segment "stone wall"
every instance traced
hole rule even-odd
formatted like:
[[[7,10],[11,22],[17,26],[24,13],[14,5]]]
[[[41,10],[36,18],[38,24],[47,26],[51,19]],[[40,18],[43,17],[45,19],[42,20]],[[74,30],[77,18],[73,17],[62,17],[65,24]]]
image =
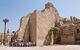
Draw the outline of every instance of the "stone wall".
[[[44,11],[41,12],[40,10],[37,14],[37,45],[42,46],[40,45],[44,45],[46,38],[47,34],[48,36],[48,31],[52,28],[50,27],[55,27],[55,22],[58,22],[59,21],[59,17],[58,13],[54,7],[51,7],[47,6],[50,8],[45,8]]]
[[[45,9],[44,9],[40,11],[35,10],[34,12],[29,15],[25,17],[21,18],[20,27],[17,33],[18,33],[18,39],[25,39],[23,40],[28,41],[29,40],[29,35],[31,39],[30,39],[32,42],[36,42],[37,46],[39,46],[44,45],[46,38],[47,34],[48,36],[48,31],[52,28],[50,27],[54,27],[55,26],[55,22],[59,22],[59,15],[55,7],[53,6],[55,5],[51,5],[53,4],[48,2],[46,6],[45,4]]]
[[[73,26],[66,27],[66,26],[62,28],[63,30],[62,29],[61,40],[61,44],[74,44],[75,42],[75,34],[74,30],[75,32],[75,27],[74,26],[72,27]]]
[[[36,26],[37,28],[36,23],[37,23],[36,18],[37,17],[36,14],[36,10],[31,14],[30,18],[29,23],[30,32],[29,32],[31,39],[32,42],[36,42],[36,33],[37,35],[36,30]]]
[[[23,40],[23,35],[24,37],[25,29],[28,33],[28,29],[26,29],[28,24],[29,16],[30,15],[23,17],[22,17],[20,21],[20,27],[18,31],[17,30],[18,38],[16,39],[20,40],[18,39]],[[26,36],[27,36],[27,35],[26,34]]]

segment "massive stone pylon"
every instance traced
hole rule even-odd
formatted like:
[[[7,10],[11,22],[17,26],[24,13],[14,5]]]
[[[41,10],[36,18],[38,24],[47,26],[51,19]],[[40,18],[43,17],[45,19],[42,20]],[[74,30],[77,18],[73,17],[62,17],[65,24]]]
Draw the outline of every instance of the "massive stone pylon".
[[[48,32],[51,27],[54,27],[56,22],[59,22],[59,17],[60,19],[58,12],[52,3],[48,2],[49,3],[45,4],[45,9],[44,9],[40,11],[35,10],[33,13],[31,13],[27,16],[21,18],[20,27],[18,31],[17,30],[18,38],[16,39],[24,39],[25,41],[29,41],[29,40],[33,42],[37,42],[36,43],[37,46],[41,46],[45,44],[43,43],[47,43],[45,42],[46,38],[47,34],[48,36]],[[29,38],[29,36],[30,36],[30,37]]]

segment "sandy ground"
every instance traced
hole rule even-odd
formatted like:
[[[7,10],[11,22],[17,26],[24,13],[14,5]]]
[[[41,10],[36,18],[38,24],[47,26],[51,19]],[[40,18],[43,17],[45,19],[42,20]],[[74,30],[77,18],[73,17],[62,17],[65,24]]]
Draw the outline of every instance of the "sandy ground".
[[[56,45],[54,46],[50,46],[38,47],[6,47],[2,46],[1,45],[0,50],[80,50],[80,45]]]

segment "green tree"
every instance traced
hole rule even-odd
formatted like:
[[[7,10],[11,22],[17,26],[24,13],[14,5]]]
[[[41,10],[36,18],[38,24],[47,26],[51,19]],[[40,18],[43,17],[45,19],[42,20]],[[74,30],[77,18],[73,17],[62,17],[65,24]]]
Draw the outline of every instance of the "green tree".
[[[52,38],[51,42],[52,46],[56,41],[56,38],[59,32],[59,28],[57,27],[53,27],[48,31],[51,32],[52,36],[50,37]]]
[[[4,40],[5,42],[5,38],[6,28],[6,24],[10,21],[7,19],[3,19],[4,25]]]

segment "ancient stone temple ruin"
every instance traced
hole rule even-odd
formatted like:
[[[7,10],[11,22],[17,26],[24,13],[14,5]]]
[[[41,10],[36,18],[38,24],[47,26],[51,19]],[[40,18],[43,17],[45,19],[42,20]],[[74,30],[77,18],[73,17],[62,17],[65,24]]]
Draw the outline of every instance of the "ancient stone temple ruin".
[[[56,9],[53,4],[48,2],[49,3],[45,4],[45,8],[43,10],[39,11],[35,10],[34,12],[29,14],[26,16],[21,18],[19,31],[18,32],[18,39],[23,39],[27,41],[29,41],[29,35],[30,37],[30,41],[35,42],[36,42],[37,45],[42,45],[46,42],[44,42],[47,34],[48,34],[48,32],[50,28],[55,26],[55,22],[59,22],[59,15]]]
[[[20,27],[18,31],[16,32],[18,35],[17,40],[31,41],[32,42],[36,43],[37,46],[40,46],[49,44],[49,46],[52,40],[51,39],[51,33],[50,35],[49,30],[53,27],[58,27],[59,29],[59,34],[58,32],[57,36],[52,37],[54,38],[53,40],[53,42],[55,38],[56,39],[56,44],[58,42],[60,44],[69,44],[80,43],[80,35],[79,37],[80,33],[79,35],[80,31],[80,27],[79,29],[80,24],[80,20],[76,18],[72,17],[69,19],[64,18],[60,17],[58,11],[57,10],[52,3],[48,2],[49,3],[45,4],[45,8],[42,10],[41,11],[35,10],[31,13],[30,13],[26,16],[22,17],[20,21]]]

